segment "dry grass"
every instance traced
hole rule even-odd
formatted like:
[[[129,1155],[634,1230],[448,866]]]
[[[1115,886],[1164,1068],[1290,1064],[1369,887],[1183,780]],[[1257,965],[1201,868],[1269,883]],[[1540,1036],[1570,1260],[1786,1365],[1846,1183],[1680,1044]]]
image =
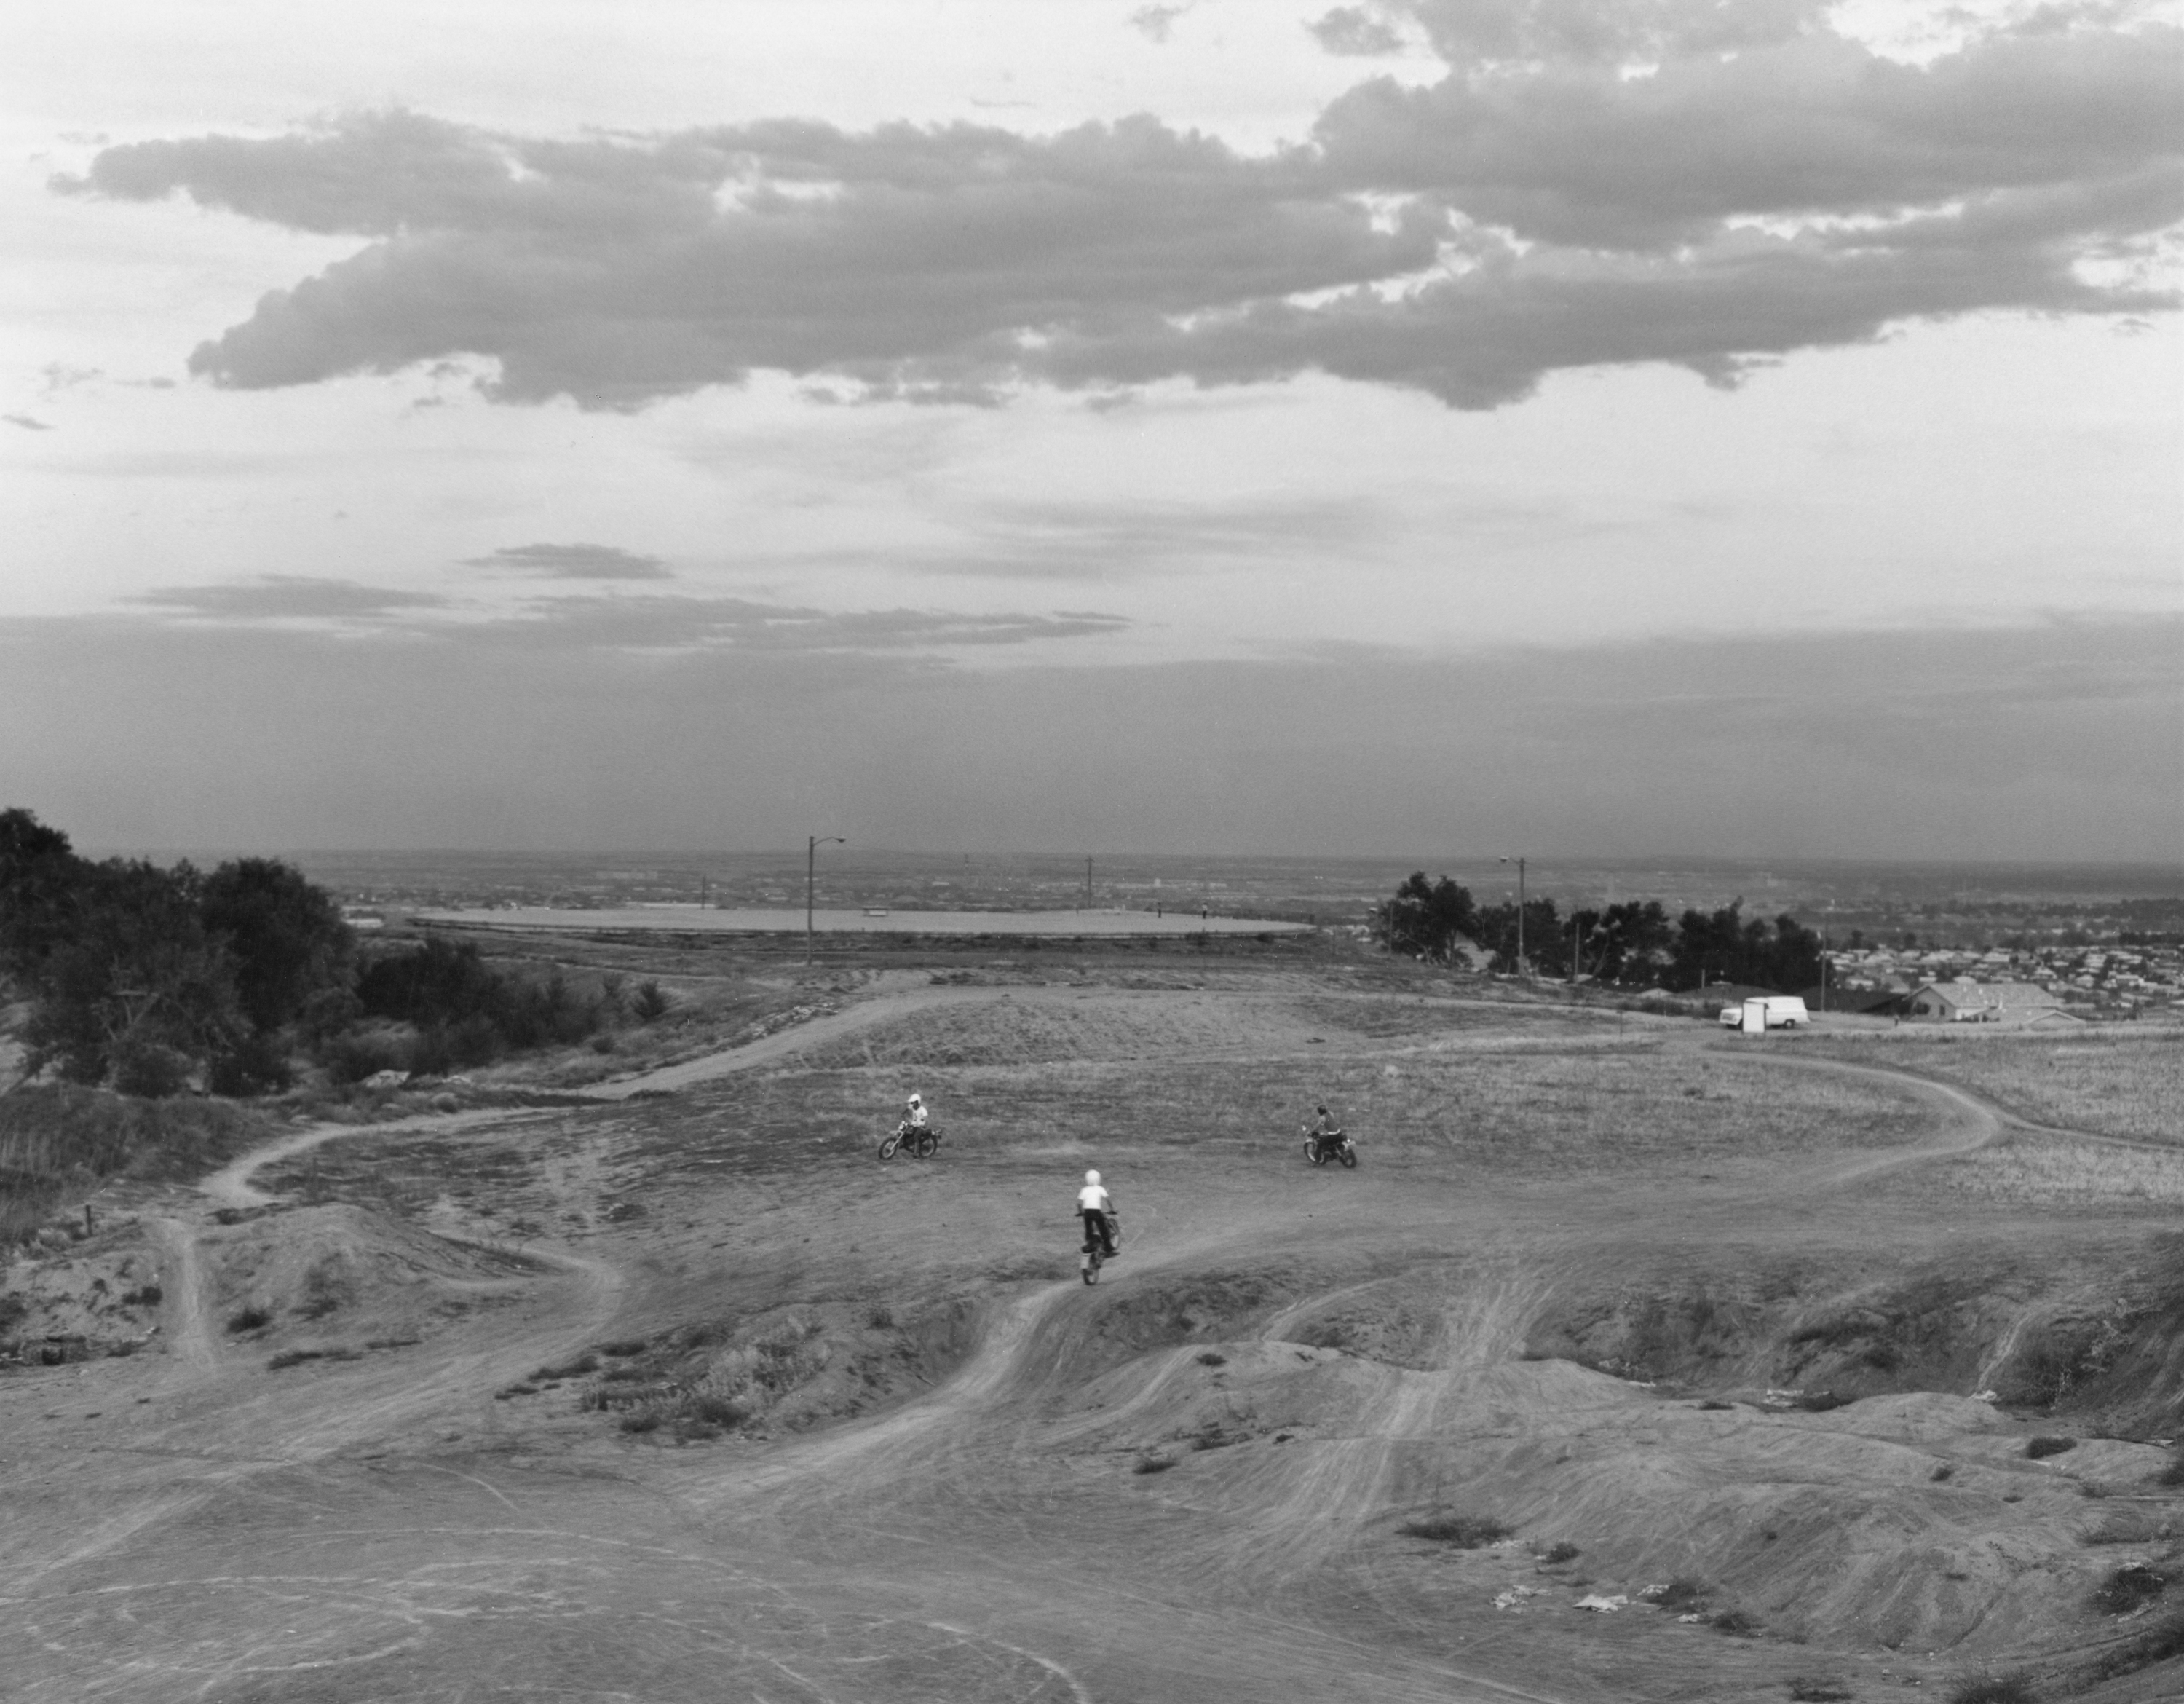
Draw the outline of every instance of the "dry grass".
[[[70,1084],[42,1084],[17,1089],[0,1099],[0,1247],[27,1237],[65,1204],[88,1196],[103,1179],[120,1173],[149,1179],[197,1176],[264,1137],[270,1126],[262,1112],[214,1099],[144,1100]]]
[[[1288,1157],[1309,1109],[1325,1101],[1360,1141],[1367,1166],[1456,1161],[1519,1176],[1696,1168],[1847,1148],[1881,1148],[1924,1139],[1930,1120],[1914,1096],[1860,1081],[1770,1070],[1762,1063],[1673,1061],[1650,1052],[1564,1051],[1523,1045],[1462,1054],[1195,1060],[1065,1061],[1037,1066],[755,1071],[715,1090],[587,1120],[586,1135],[610,1139],[621,1157],[661,1176],[680,1173],[722,1177],[823,1166],[865,1167],[907,1087],[920,1089],[949,1131],[941,1159],[994,1154],[1019,1143],[1114,1142]],[[399,1169],[395,1148],[378,1151],[382,1174]]]
[[[1278,997],[1247,1000],[1177,992],[1166,997],[979,1002],[921,1010],[819,1046],[803,1057],[815,1068],[874,1066],[922,1070],[949,1066],[1024,1064],[1199,1054],[1307,1045],[1312,1025],[1295,1002]]]
[[[2098,1206],[2135,1203],[2171,1209],[2184,1205],[2184,1150],[2170,1153],[2052,1136],[2018,1133],[1951,1163],[1942,1175],[1951,1187],[1970,1195],[1992,1201],[2053,1206]]]
[[[1863,1041],[1835,1040],[1815,1044],[1832,1056],[1914,1070],[1959,1082],[2039,1124],[2184,1145],[2184,1038],[2168,1027],[2115,1026],[2064,1036],[1962,1032],[1938,1026],[1930,1030],[1907,1025]]]

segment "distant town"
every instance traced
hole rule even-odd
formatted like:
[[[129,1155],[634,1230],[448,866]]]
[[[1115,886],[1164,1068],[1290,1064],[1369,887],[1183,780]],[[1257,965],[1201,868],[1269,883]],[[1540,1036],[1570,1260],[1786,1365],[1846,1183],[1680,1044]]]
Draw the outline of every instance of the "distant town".
[[[1575,907],[1643,891],[1676,904],[1714,905],[1742,893],[1749,915],[1791,914],[1829,943],[1829,1006],[1909,1014],[1911,998],[1923,987],[1961,982],[2043,994],[2045,1005],[2080,1018],[2112,1020],[2184,1003],[2184,877],[2146,869],[1952,869],[1942,867],[1618,867],[1535,863],[1532,890]],[[1372,909],[1407,869],[1391,861],[1097,857],[917,855],[820,847],[813,866],[820,903],[909,909],[954,908],[1185,910],[1290,919],[1363,933]],[[367,929],[413,908],[665,904],[778,907],[803,902],[806,865],[801,847],[793,855],[317,854],[298,861],[344,898],[354,922]],[[1485,903],[1503,897],[1508,870],[1486,864],[1450,867]]]
[[[1835,950],[1830,958],[1830,978],[1840,996],[1893,996],[1904,1002],[1923,987],[1958,982],[2031,986],[2053,997],[2063,1011],[2089,1017],[2128,1017],[2142,1008],[2171,1006],[2184,994],[2184,947],[2168,942],[2156,945],[2046,945],[1983,949],[1870,947]]]

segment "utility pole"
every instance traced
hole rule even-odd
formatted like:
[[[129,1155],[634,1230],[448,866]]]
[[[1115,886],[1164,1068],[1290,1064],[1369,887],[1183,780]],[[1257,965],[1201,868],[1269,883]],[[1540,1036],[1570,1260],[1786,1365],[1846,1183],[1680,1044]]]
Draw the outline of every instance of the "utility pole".
[[[847,844],[844,837],[837,835],[823,837],[807,836],[807,944],[806,964],[808,968],[814,961],[815,926],[814,922],[814,896],[816,873],[816,849],[817,845],[824,843]]]

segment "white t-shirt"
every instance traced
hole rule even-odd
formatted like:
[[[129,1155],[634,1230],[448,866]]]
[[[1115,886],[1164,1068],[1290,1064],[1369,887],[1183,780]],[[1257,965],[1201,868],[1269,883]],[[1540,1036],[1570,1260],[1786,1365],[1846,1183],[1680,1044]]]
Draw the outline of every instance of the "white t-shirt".
[[[1103,1186],[1088,1185],[1080,1188],[1078,1198],[1079,1211],[1092,1210],[1105,1212],[1110,1210],[1110,1197]]]
[[[913,1127],[922,1129],[926,1127],[928,1120],[928,1109],[921,1103],[915,1106],[906,1108],[905,1121]]]

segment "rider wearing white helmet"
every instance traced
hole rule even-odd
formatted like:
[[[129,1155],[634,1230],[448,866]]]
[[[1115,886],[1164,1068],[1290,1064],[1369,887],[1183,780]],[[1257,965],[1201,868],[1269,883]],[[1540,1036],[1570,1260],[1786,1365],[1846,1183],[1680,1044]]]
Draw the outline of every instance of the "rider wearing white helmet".
[[[912,1092],[908,1096],[903,1121],[903,1128],[906,1131],[922,1131],[928,1127],[928,1114],[919,1093]]]
[[[1101,1183],[1100,1172],[1095,1170],[1085,1172],[1084,1184],[1078,1193],[1078,1209],[1084,1226],[1084,1252],[1090,1253],[1096,1239],[1104,1256],[1112,1257],[1117,1253],[1112,1198]]]

